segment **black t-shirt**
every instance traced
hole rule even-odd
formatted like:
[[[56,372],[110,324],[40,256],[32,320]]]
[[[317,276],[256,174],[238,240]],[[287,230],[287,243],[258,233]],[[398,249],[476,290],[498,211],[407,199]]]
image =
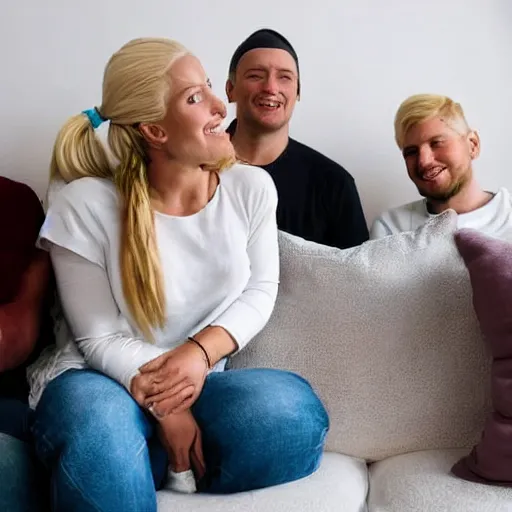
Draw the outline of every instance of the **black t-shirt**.
[[[359,245],[369,239],[369,234],[361,203],[354,179],[343,167],[311,148],[290,138],[287,148],[274,162],[260,167],[266,170],[272,177],[278,193],[277,222],[279,229],[314,242],[343,249]],[[227,131],[233,134],[235,127],[234,121]]]

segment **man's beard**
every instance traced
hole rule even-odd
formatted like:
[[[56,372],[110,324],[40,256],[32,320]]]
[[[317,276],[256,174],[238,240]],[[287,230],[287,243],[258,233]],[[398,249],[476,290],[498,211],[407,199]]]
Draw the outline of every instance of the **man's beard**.
[[[424,191],[418,188],[419,193],[429,201],[434,201],[442,203],[448,202],[452,198],[458,194],[462,188],[464,183],[460,181],[452,185],[451,185],[449,189],[435,193]]]
[[[418,192],[429,201],[434,201],[438,203],[445,203],[457,195],[463,188],[469,180],[472,172],[468,169],[454,182],[456,183],[451,183],[447,188],[441,191],[437,192],[433,192],[427,189],[422,191],[421,185],[417,185]]]

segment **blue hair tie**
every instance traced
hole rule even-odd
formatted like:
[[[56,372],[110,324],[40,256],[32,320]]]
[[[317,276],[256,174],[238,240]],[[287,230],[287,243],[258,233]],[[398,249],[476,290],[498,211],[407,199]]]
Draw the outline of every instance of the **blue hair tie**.
[[[96,107],[92,109],[90,109],[82,111],[82,113],[86,115],[88,118],[93,128],[94,129],[98,128],[102,123],[106,121],[106,119],[102,117]]]

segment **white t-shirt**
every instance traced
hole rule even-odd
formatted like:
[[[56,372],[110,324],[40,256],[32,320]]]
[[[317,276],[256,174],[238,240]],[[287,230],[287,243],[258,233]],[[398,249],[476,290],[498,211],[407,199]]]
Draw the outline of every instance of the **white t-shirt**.
[[[512,236],[512,206],[510,193],[507,189],[501,188],[487,204],[473,211],[463,214],[459,214],[457,218],[457,228],[470,228],[478,230],[491,236],[502,238],[508,238]],[[370,231],[370,239],[376,239],[406,231],[412,231],[418,228],[435,215],[428,212],[426,198],[387,211],[375,220]]]
[[[279,274],[279,262],[276,217],[277,193],[271,177],[263,169],[239,164],[220,174],[220,182],[212,199],[202,210],[190,216],[178,217],[155,212],[155,225],[166,300],[166,325],[153,331],[155,343],[146,342],[132,318],[124,298],[119,261],[120,247],[120,204],[115,187],[110,181],[96,178],[85,178],[74,181],[51,195],[51,204],[40,234],[40,246],[50,250],[63,310],[67,321],[57,337],[58,350],[47,354],[30,369],[31,394],[30,403],[34,406],[48,381],[69,368],[92,367],[116,380],[129,389],[131,379],[142,365],[184,342],[186,338],[211,325],[224,327],[242,348],[264,327],[273,309],[277,293]],[[220,361],[215,370],[224,369],[225,361]]]

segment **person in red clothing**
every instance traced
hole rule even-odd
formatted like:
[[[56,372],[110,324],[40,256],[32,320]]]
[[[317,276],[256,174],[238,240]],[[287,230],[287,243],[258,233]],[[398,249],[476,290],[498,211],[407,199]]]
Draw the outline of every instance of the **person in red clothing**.
[[[0,176],[0,228],[2,234],[0,238],[0,454],[0,510],[18,511],[39,510],[41,506],[38,485],[38,470],[30,442],[30,410],[27,405],[28,387],[25,374],[26,368],[37,356],[43,344],[48,341],[49,325],[47,312],[50,272],[50,265],[47,253],[36,248],[36,241],[45,215],[37,195],[26,185]]]

